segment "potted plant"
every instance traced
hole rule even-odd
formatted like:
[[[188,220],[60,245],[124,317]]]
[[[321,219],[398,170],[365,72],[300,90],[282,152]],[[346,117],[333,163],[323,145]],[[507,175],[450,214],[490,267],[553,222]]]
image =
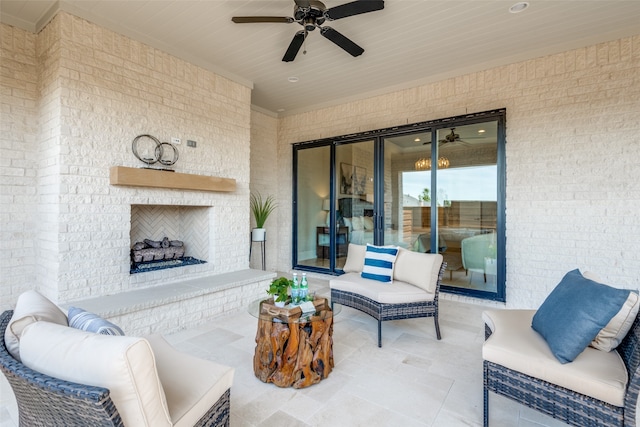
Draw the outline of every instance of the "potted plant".
[[[430,191],[429,188],[424,188],[422,192],[418,197],[421,206],[423,206],[431,201]]]
[[[268,294],[273,296],[274,300],[276,306],[280,307],[284,307],[285,304],[288,297],[288,288],[292,285],[293,281],[284,277],[280,277],[272,281],[268,290],[267,291]]]
[[[263,199],[260,193],[252,193],[250,197],[250,206],[257,226],[252,231],[252,241],[265,241],[265,232],[264,225],[268,217],[275,209],[277,205],[273,196],[268,196],[267,198]]]

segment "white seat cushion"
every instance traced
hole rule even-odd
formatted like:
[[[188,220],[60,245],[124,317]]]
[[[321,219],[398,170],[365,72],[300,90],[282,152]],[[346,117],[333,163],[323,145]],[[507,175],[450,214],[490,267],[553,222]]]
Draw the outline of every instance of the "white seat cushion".
[[[164,387],[169,411],[173,425],[178,427],[185,426],[193,426],[232,385],[235,369],[206,360],[194,357],[176,350],[162,337],[158,335],[154,335],[147,338],[153,349],[157,365],[158,374]]]
[[[416,286],[397,280],[392,283],[385,283],[373,280],[362,278],[359,273],[347,273],[330,280],[330,288],[358,294],[366,297],[378,302],[392,304],[426,301],[433,301],[435,297],[435,293],[430,293]]]
[[[623,408],[628,375],[623,361],[616,351],[606,352],[588,347],[571,362],[563,364],[554,356],[544,338],[531,328],[532,319],[537,310],[488,310],[483,313],[483,317],[493,332],[483,345],[483,359],[487,360],[525,374],[592,397]]]
[[[50,376],[65,380],[109,389],[111,397],[125,425],[154,427],[171,426],[171,421],[162,385],[158,376],[154,356],[148,341],[142,338],[103,335],[84,331],[43,321],[39,321],[24,328],[20,342],[20,350],[23,363],[30,368]]]

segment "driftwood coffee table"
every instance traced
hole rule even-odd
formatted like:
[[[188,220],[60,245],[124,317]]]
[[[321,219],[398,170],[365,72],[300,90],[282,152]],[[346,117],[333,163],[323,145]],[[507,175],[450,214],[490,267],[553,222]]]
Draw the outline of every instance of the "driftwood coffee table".
[[[334,365],[332,345],[333,316],[339,312],[341,306],[337,305],[332,311],[326,298],[318,298],[314,301],[315,312],[303,314],[300,308],[276,308],[272,299],[258,300],[250,305],[249,312],[259,319],[256,337],[256,345],[253,363],[256,377],[267,383],[272,383],[280,387],[304,388],[317,383],[328,376]]]

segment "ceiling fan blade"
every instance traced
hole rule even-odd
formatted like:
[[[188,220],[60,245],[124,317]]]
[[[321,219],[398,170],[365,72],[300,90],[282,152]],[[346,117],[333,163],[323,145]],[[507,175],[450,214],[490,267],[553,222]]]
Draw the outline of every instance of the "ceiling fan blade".
[[[290,23],[294,22],[294,19],[290,17],[284,17],[262,16],[249,16],[245,17],[232,17],[232,21],[235,23]]]
[[[349,39],[337,31],[330,27],[321,27],[321,33],[324,37],[328,39],[334,43],[353,56],[356,57],[360,55],[364,52],[364,49],[359,46]]]
[[[325,11],[324,16],[330,20],[335,20],[355,15],[376,11],[384,8],[384,0],[357,0],[352,2],[330,8]]]
[[[294,36],[282,60],[282,61],[286,62],[290,62],[294,60],[296,56],[306,37],[306,32],[303,30],[299,30]]]

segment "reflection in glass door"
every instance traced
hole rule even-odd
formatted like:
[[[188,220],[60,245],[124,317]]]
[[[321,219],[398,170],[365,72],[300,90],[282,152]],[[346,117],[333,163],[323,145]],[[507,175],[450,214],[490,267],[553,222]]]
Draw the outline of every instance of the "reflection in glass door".
[[[318,269],[335,271],[343,268],[346,260],[349,243],[361,244],[374,243],[374,225],[376,221],[374,209],[374,140],[335,145],[335,156],[332,168],[332,145],[318,146],[296,150],[295,205],[295,219],[296,229],[294,265],[306,267],[311,270]],[[330,191],[332,181],[334,189]]]
[[[297,158],[294,199],[295,203],[294,215],[296,227],[296,239],[294,243],[295,254],[294,263],[304,266],[323,268],[330,268],[330,242],[331,238],[329,225],[330,217],[330,160],[331,146],[326,146],[308,148],[297,151]]]
[[[446,284],[453,287],[488,292],[497,292],[497,215],[498,185],[497,160],[497,120],[437,130],[439,165],[442,159],[446,159],[446,167],[437,168],[437,189],[434,193],[435,200],[442,217],[438,221],[438,233],[446,248],[443,255],[447,264]]]
[[[414,251],[432,253],[441,253],[447,263],[447,270],[443,282],[444,287],[472,294],[476,292],[498,294],[498,221],[497,217],[498,183],[497,157],[498,149],[498,121],[491,121],[440,129],[434,132],[425,131],[384,138],[384,202],[385,218],[384,243],[401,246]]]
[[[342,239],[337,239],[336,266],[341,269],[344,265],[349,243],[364,245],[376,242],[375,231],[377,220],[377,216],[374,210],[374,140],[363,141],[337,145],[335,163],[336,169],[335,190],[336,226],[337,234],[345,236],[344,245],[344,250],[340,250]]]
[[[431,132],[417,132],[405,135],[388,137],[384,139],[384,212],[385,218],[384,243],[388,245],[395,245],[416,251],[425,252],[430,252],[430,197],[429,193],[430,181],[430,174],[424,172],[423,165],[430,161],[431,154],[430,150]]]

